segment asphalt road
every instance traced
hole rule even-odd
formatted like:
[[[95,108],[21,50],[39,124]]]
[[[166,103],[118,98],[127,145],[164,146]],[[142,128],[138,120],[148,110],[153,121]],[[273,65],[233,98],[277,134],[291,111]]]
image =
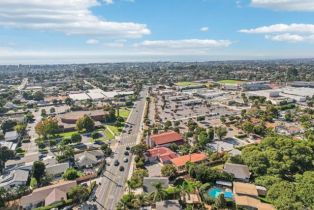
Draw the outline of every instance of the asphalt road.
[[[136,102],[136,104],[128,119],[127,124],[132,126],[132,130],[129,135],[128,132],[122,134],[119,141],[118,145],[115,151],[114,158],[112,158],[110,162],[110,166],[107,166],[106,170],[101,178],[100,184],[98,187],[95,194],[97,199],[96,200],[96,204],[99,209],[112,210],[116,209],[116,205],[122,196],[125,189],[125,184],[129,173],[132,157],[131,153],[127,156],[124,155],[127,146],[131,147],[136,144],[136,140],[141,128],[141,122],[143,115],[145,102],[147,93],[147,89],[144,89],[140,95],[140,100]],[[118,160],[121,164],[118,166],[114,166],[113,161]],[[123,171],[119,171],[119,166],[124,166],[125,170]],[[128,158],[128,162],[124,164],[123,159],[126,157]],[[125,129],[128,131],[129,128]]]

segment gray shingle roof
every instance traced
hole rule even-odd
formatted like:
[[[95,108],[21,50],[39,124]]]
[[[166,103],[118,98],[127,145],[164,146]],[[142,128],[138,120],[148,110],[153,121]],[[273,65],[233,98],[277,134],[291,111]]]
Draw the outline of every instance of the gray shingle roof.
[[[237,164],[230,163],[226,163],[223,170],[228,173],[233,174],[236,179],[249,179],[251,174],[247,165]]]
[[[181,210],[181,208],[182,210],[181,205],[180,205],[178,200],[166,200],[164,201],[156,202],[156,210]]]

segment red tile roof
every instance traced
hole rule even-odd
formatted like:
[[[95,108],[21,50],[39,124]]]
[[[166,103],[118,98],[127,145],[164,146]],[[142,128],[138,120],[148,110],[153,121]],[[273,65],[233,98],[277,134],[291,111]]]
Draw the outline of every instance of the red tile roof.
[[[206,159],[207,157],[207,155],[203,153],[193,153],[191,154],[182,156],[172,159],[171,158],[171,162],[177,167],[180,167],[185,165],[187,162],[191,162],[194,163],[202,161]]]
[[[150,137],[153,142],[157,145],[159,145],[171,143],[184,140],[183,139],[182,137],[179,133],[172,131],[168,132],[167,132],[159,134],[153,135]]]
[[[179,156],[174,152],[168,148],[164,147],[156,147],[152,149],[150,149],[146,152],[148,152],[148,156],[153,157],[158,157],[162,163],[163,162],[175,158]]]

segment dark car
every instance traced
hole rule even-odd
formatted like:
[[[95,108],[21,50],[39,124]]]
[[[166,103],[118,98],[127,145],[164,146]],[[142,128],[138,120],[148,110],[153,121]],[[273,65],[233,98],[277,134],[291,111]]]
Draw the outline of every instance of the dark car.
[[[124,153],[125,156],[128,156],[129,154],[128,150],[127,152],[126,150]]]
[[[118,166],[119,165],[119,161],[117,160],[114,161],[114,166]]]
[[[43,159],[43,158],[47,157],[47,154],[40,154],[39,157],[39,159]]]
[[[120,166],[119,169],[119,171],[124,171],[124,166]]]
[[[123,160],[125,163],[128,162],[128,158],[124,158]]]
[[[96,140],[95,139],[94,144],[101,145],[105,144],[104,143],[104,142],[100,140]]]
[[[126,150],[130,150],[130,147],[128,146],[127,145]]]

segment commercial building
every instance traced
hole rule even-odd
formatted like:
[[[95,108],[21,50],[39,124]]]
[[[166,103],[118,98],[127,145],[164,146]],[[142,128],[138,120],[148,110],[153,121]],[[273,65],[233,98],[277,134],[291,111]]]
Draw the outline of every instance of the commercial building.
[[[106,113],[105,111],[101,109],[102,110],[83,111],[79,111],[69,112],[58,116],[59,125],[62,130],[65,131],[71,131],[75,130],[77,120],[85,115],[89,116],[90,117],[95,121],[95,126],[97,127],[101,126],[101,122],[103,119]]]
[[[249,82],[241,84],[242,88],[242,90],[247,91],[258,90],[271,89],[269,81],[255,81],[253,82]]]
[[[293,87],[305,87],[314,88],[314,82],[299,81],[293,81],[295,82],[290,82],[289,85]]]
[[[201,99],[189,99],[191,100],[187,100],[181,101],[182,105],[190,106],[193,105],[202,104],[203,102],[203,100]]]
[[[83,111],[78,111],[70,112],[63,114],[59,116],[61,121],[61,122],[71,124],[75,124],[77,120],[85,115],[89,116],[90,117],[95,121],[101,121],[105,115],[106,113],[105,111],[101,109],[101,110]]]
[[[106,100],[110,100],[117,96],[122,96],[133,95],[134,93],[134,91],[109,91],[107,92],[100,89],[91,89],[87,91],[82,93],[75,93],[69,94],[69,96],[72,100],[77,101],[82,101],[90,99],[91,100],[95,101]]]
[[[300,103],[305,102],[307,97],[312,97],[314,94],[314,88],[302,87],[284,87],[284,88],[268,90],[250,91],[246,94],[249,96],[264,96],[274,104],[280,104],[280,102],[285,101],[289,103],[295,102],[299,102]]]
[[[159,147],[161,146],[166,147],[173,143],[178,144],[183,144],[184,142],[183,137],[178,133],[174,131],[168,131],[170,132],[165,132],[160,134],[156,134],[149,137],[149,142],[151,147],[157,146]]]
[[[197,96],[204,99],[211,99],[219,97],[224,95],[226,93],[219,90],[208,90],[203,92],[197,93],[196,92],[196,96]]]

